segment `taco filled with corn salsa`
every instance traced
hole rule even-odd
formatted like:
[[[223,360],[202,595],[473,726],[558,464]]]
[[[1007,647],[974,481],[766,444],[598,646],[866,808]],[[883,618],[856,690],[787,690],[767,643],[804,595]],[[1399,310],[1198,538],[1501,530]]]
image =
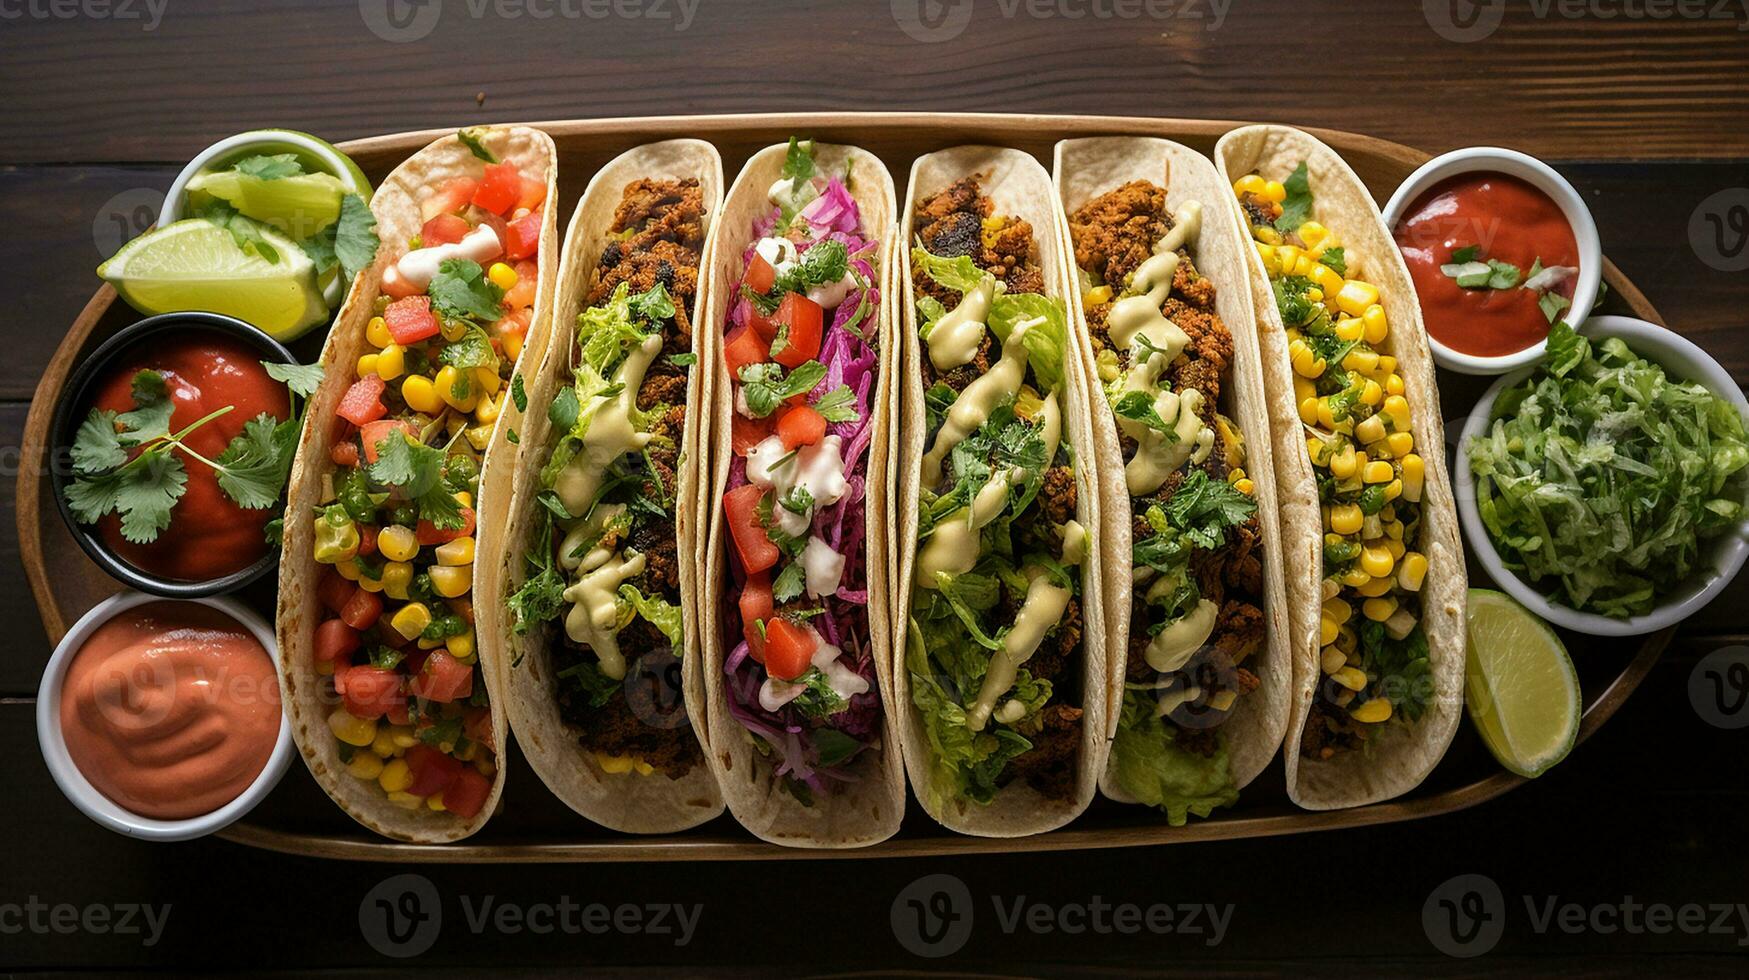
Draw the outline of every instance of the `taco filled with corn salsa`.
[[[574,214],[562,248],[551,337],[540,364],[525,374],[519,424],[500,433],[515,470],[509,515],[482,539],[492,560],[485,587],[496,603],[479,617],[485,637],[504,646],[508,716],[529,763],[563,802],[595,823],[624,832],[659,833],[683,830],[715,817],[724,807],[700,745],[697,639],[701,621],[695,605],[700,421],[705,392],[696,367],[695,320],[708,279],[702,256],[723,195],[720,157],[709,143],[681,138],[638,147],[609,162],[591,181]]]
[[[1230,132],[1217,144],[1216,161],[1229,188],[1225,210],[1253,244],[1249,258],[1281,499],[1294,638],[1294,709],[1285,749],[1288,792],[1300,806],[1322,810],[1386,800],[1414,788],[1441,758],[1455,731],[1462,705],[1466,580],[1444,450],[1443,427],[1427,339],[1411,280],[1367,188],[1333,150],[1297,129],[1254,125]],[[1317,562],[1301,567],[1298,553],[1308,548]]]
[[[323,348],[324,381],[311,400],[290,481],[280,573],[278,632],[282,690],[298,745],[317,782],[356,820],[380,834],[415,842],[449,842],[472,834],[490,817],[505,778],[501,758],[506,732],[495,649],[476,632],[476,515],[495,513],[506,504],[507,486],[484,458],[502,421],[519,358],[543,343],[554,261],[556,150],[547,134],[523,126],[464,130],[422,149],[389,174],[370,203],[381,243],[373,264],[358,275]]]
[[[875,843],[896,833],[905,807],[903,775],[883,667],[889,657],[888,564],[891,343],[885,288],[888,232],[896,210],[894,184],[882,162],[864,149],[792,139],[754,154],[729,193],[714,250],[709,359],[714,378],[712,513],[706,606],[714,618],[705,638],[710,755],[729,808],[742,825],[764,840],[799,847],[855,847]]]
[[[900,374],[899,585],[896,595],[895,691],[911,784],[930,815],[952,830],[986,836],[1019,836],[1061,827],[1087,807],[1104,765],[1110,718],[1103,605],[1096,560],[1100,542],[1089,397],[1079,357],[1071,354],[1064,254],[1049,174],[1028,154],[1001,148],[966,146],[926,155],[913,165],[897,265],[905,356]]]
[[[1093,416],[1106,550],[1113,558],[1103,570],[1117,732],[1100,789],[1110,799],[1154,805],[1176,825],[1231,803],[1275,755],[1288,723],[1291,664],[1267,415],[1243,241],[1225,216],[1225,186],[1209,160],[1183,146],[1151,137],[1064,140],[1056,146],[1055,177],[1076,270],[1075,338],[1098,400]]]

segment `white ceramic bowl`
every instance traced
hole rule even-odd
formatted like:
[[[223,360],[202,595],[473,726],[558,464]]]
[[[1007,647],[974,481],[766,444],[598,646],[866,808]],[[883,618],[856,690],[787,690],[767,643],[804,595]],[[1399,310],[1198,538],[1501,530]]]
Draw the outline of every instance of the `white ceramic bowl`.
[[[354,162],[326,142],[293,130],[265,129],[240,133],[214,143],[195,156],[178,174],[167,191],[157,226],[162,227],[182,218],[186,199],[186,184],[214,161],[252,150],[259,152],[285,152],[289,149],[297,150],[323,162],[328,170],[364,194],[368,202],[371,188]],[[342,288],[337,276],[324,287],[324,297],[330,309],[337,308],[342,297]]]
[[[1709,542],[1699,571],[1651,612],[1626,619],[1579,611],[1553,602],[1505,568],[1480,517],[1467,449],[1472,438],[1487,431],[1495,402],[1500,393],[1531,375],[1531,367],[1498,379],[1481,398],[1464,428],[1458,442],[1454,489],[1464,532],[1489,575],[1512,597],[1549,622],[1585,634],[1623,637],[1653,632],[1678,623],[1702,609],[1730,583],[1749,556],[1749,516],[1736,529]],[[1749,401],[1730,375],[1698,346],[1665,328],[1638,319],[1616,316],[1602,316],[1590,319],[1579,332],[1591,339],[1621,338],[1638,355],[1664,367],[1672,378],[1700,383],[1735,406],[1749,424]]]
[[[52,776],[63,793],[85,815],[109,829],[128,836],[155,841],[179,841],[204,836],[226,827],[253,809],[280,781],[295,753],[289,719],[282,714],[276,743],[261,773],[238,797],[216,811],[196,817],[173,821],[142,816],[125,809],[98,791],[78,768],[68,752],[60,722],[62,688],[71,660],[93,632],[121,612],[149,602],[188,602],[208,606],[225,613],[249,630],[276,664],[277,659],[274,629],[259,615],[234,599],[219,597],[169,600],[135,591],[124,591],[99,603],[77,621],[58,644],[43,675],[38,692],[36,722],[40,749]]]
[[[1558,172],[1534,157],[1509,149],[1483,146],[1458,149],[1434,158],[1413,172],[1394,193],[1383,212],[1386,227],[1394,230],[1406,212],[1428,189],[1445,179],[1467,173],[1484,172],[1502,173],[1522,179],[1543,192],[1560,208],[1572,228],[1577,248],[1579,268],[1572,303],[1561,317],[1574,326],[1584,323],[1599,293],[1603,262],[1600,240],[1592,215],[1577,191]],[[1480,356],[1452,350],[1430,335],[1428,339],[1434,359],[1440,366],[1463,374],[1480,375],[1501,374],[1541,361],[1546,344],[1543,340],[1510,355]]]

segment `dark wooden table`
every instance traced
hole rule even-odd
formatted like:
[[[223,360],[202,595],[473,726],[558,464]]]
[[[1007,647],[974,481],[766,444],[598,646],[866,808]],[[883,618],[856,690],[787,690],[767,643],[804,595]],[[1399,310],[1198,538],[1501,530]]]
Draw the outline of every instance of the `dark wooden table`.
[[[18,566],[11,497],[24,414],[45,361],[96,284],[90,270],[153,214],[157,194],[187,157],[222,134],[271,124],[333,138],[479,121],[822,108],[1089,112],[1285,121],[1360,131],[1436,151],[1480,142],[1509,145],[1557,162],[1591,201],[1608,253],[1680,330],[1707,348],[1742,382],[1749,374],[1746,273],[1730,270],[1733,247],[1691,230],[1749,200],[1749,12],[1714,0],[1427,0],[872,0],[856,3],[730,0],[369,0],[255,4],[173,0],[0,0],[0,260],[10,285],[0,361],[0,566],[12,569],[0,598],[0,785],[9,840],[0,855],[0,969],[243,966],[291,969],[393,968],[360,931],[360,904],[389,875],[422,872],[441,896],[442,928],[420,967],[610,967],[620,971],[937,969],[996,973],[1317,969],[1393,973],[1515,968],[1567,973],[1740,970],[1749,916],[1733,911],[1728,932],[1650,932],[1610,917],[1607,907],[1749,901],[1744,734],[1704,723],[1688,698],[1689,677],[1702,656],[1746,641],[1744,584],[1690,622],[1639,692],[1600,735],[1542,780],[1477,809],[1425,822],[1297,838],[1029,857],[817,864],[405,868],[332,863],[269,854],[218,841],[152,847],[106,833],[78,816],[53,787],[36,751],[33,693],[49,649]],[[971,939],[952,960],[916,959],[897,938],[888,917],[903,888],[937,872],[963,880],[974,907]],[[1486,960],[1445,959],[1422,918],[1459,874],[1484,874],[1500,887],[1503,934]],[[701,917],[687,944],[649,932],[541,930],[542,909],[578,905],[698,904]],[[1112,913],[1081,919],[1076,909],[1098,905],[1232,907],[1224,932],[1114,933]],[[117,927],[129,903],[170,905],[166,928],[153,946]],[[1537,926],[1551,902],[1597,914],[1579,931]],[[1009,922],[1017,901],[1050,909],[1049,929]],[[527,920],[477,919],[488,900],[530,916]]]

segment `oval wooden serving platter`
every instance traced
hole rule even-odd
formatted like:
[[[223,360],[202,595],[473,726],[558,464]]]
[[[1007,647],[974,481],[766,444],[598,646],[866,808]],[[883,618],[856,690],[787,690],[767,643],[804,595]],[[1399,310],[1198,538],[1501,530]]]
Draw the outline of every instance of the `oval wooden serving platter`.
[[[899,835],[881,845],[853,851],[798,851],[765,844],[742,832],[727,815],[692,832],[663,838],[620,835],[591,825],[552,798],[512,749],[510,781],[501,811],[479,835],[460,845],[406,845],[370,837],[342,814],[298,766],[263,805],[220,835],[257,848],[338,859],[467,863],[823,859],[1071,850],[1280,835],[1402,821],[1456,811],[1489,800],[1525,781],[1499,768],[1466,724],[1438,769],[1417,791],[1391,802],[1341,811],[1304,812],[1287,803],[1279,759],[1249,788],[1237,808],[1176,829],[1148,809],[1099,801],[1070,827],[1046,835],[1010,840],[960,837],[937,827],[914,805]],[[577,120],[529,123],[551,133],[560,152],[560,206],[569,209],[596,168],[630,146],[677,136],[701,137],[716,143],[731,174],[757,149],[795,134],[861,145],[880,155],[896,175],[905,173],[916,156],[962,142],[1018,146],[1049,164],[1055,141],[1067,137],[1124,134],[1160,136],[1208,153],[1221,135],[1243,122],[1086,116],[919,113],[804,113]],[[47,489],[47,466],[66,463],[45,458],[50,416],[70,371],[97,343],[140,317],[105,286],[99,289],[68,330],[37,387],[27,422],[16,494],[18,527],[25,570],[49,637],[57,641],[78,616],[121,587],[84,556],[64,527]],[[1668,631],[1641,639],[1617,640],[1564,635],[1580,669],[1586,707],[1579,736],[1582,743],[1614,714],[1661,654],[1672,634]],[[1381,202],[1429,154],[1394,143],[1334,130],[1311,129],[1345,157]],[[374,180],[443,131],[432,130],[365,138],[340,145]],[[1634,285],[1606,261],[1610,298],[1601,312],[1625,312],[1662,324],[1660,315]],[[1441,397],[1448,420],[1465,417],[1488,381],[1441,372]],[[263,610],[272,611],[272,584],[266,581],[243,596]],[[293,348],[306,360],[315,358],[320,337],[309,338]],[[1472,560],[1471,581],[1487,582]]]

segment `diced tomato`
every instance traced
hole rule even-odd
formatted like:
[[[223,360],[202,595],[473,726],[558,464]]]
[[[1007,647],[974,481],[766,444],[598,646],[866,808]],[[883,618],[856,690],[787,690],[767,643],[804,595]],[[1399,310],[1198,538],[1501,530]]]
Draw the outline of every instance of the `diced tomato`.
[[[473,819],[483,807],[491,792],[491,781],[474,769],[464,767],[455,776],[452,782],[443,790],[442,801],[445,810],[465,819]]]
[[[381,399],[387,384],[380,376],[372,375],[356,380],[343,396],[336,410],[336,415],[357,426],[362,426],[381,418],[388,412]]]
[[[774,318],[766,316],[759,311],[757,307],[749,307],[747,317],[747,326],[764,344],[768,348],[775,337],[778,329],[778,324]]]
[[[464,713],[464,735],[470,740],[496,752],[490,709],[480,707],[467,709]]]
[[[419,648],[404,651],[404,656],[400,666],[404,668],[404,673],[411,677],[420,673],[431,652],[430,650]],[[403,643],[408,642],[403,639]]]
[[[745,277],[746,283],[754,292],[764,294],[770,291],[775,283],[776,272],[773,266],[761,255],[756,252],[753,256],[747,268]]]
[[[413,776],[413,781],[406,792],[422,797],[442,792],[451,784],[464,767],[462,762],[434,747],[421,743],[408,748],[404,757]]]
[[[331,662],[344,657],[359,649],[362,643],[359,633],[337,617],[320,623],[315,632],[313,648],[315,660],[319,663]]]
[[[539,269],[535,262],[525,260],[516,262],[514,269],[517,275],[516,284],[505,293],[502,301],[507,308],[513,311],[518,311],[531,307],[536,299],[539,282]]]
[[[338,614],[348,603],[356,589],[355,585],[343,577],[331,566],[324,566],[317,589],[318,599],[325,608]]]
[[[521,260],[535,256],[539,249],[543,217],[542,212],[536,210],[508,222],[503,242],[506,259]]]
[[[335,443],[330,450],[331,461],[340,466],[355,467],[359,465],[360,458],[359,447],[357,443],[349,439],[345,441]]]
[[[738,379],[741,367],[765,362],[769,347],[767,342],[761,338],[751,326],[744,326],[728,338],[724,348],[724,358],[731,379]]]
[[[508,234],[508,222],[501,216],[478,207],[469,208],[467,214],[480,225],[491,226],[499,246],[500,252],[490,256],[483,257],[479,261],[482,266],[486,266],[501,255],[503,246]]]
[[[446,603],[453,613],[459,616],[470,624],[474,623],[474,611],[472,601],[467,595],[455,598],[447,599]]]
[[[522,176],[521,191],[515,206],[518,211],[524,210],[532,211],[539,207],[544,202],[547,192],[547,185],[545,180]]]
[[[813,633],[781,617],[774,617],[767,622],[766,633],[766,656],[765,665],[770,676],[780,680],[793,680],[805,673],[818,646]]]
[[[436,545],[473,534],[476,524],[475,510],[468,507],[460,507],[462,526],[455,529],[440,529],[426,519],[419,520],[415,530],[416,540],[421,546]]]
[[[795,449],[800,446],[812,445],[821,441],[825,435],[827,424],[825,418],[811,406],[803,405],[787,409],[777,423],[776,432],[786,449]]]
[[[380,617],[383,609],[383,602],[379,595],[356,587],[353,593],[339,611],[340,617],[351,628],[362,631],[374,625]]]
[[[486,164],[484,175],[471,200],[474,205],[498,215],[506,215],[522,196],[522,178],[518,167],[513,163]]]
[[[392,725],[411,725],[411,715],[407,701],[403,698],[399,701],[390,705],[384,716]]]
[[[413,677],[410,686],[414,694],[427,700],[446,703],[470,697],[473,687],[473,669],[471,665],[461,663],[456,657],[443,650],[432,650],[417,673]]]
[[[756,661],[765,663],[765,639],[756,623],[771,619],[774,608],[774,600],[768,572],[761,572],[749,576],[743,587],[738,603],[743,625],[743,634]]]
[[[724,508],[732,538],[739,554],[743,569],[750,574],[766,570],[775,565],[779,557],[779,550],[770,540],[758,514],[758,505],[765,492],[763,488],[749,483],[729,491],[724,497]]]
[[[771,417],[751,419],[737,412],[732,412],[732,450],[738,455],[745,456],[749,450],[771,435],[774,430],[775,420]]]
[[[385,324],[390,335],[396,344],[407,346],[437,335],[439,331],[439,319],[430,311],[430,297],[425,295],[404,297],[388,305],[384,313]]]
[[[413,423],[405,420],[392,420],[384,419],[364,424],[360,428],[360,439],[363,458],[368,463],[375,463],[379,457],[379,448],[398,432],[403,433],[417,440],[420,431]]]
[[[784,298],[773,318],[777,323],[787,325],[786,343],[783,349],[772,355],[774,360],[790,368],[794,368],[820,355],[823,312],[819,305],[801,294],[789,293]]]
[[[391,669],[362,665],[350,668],[342,675],[337,675],[336,686],[340,692],[347,712],[357,718],[366,719],[380,718],[396,706],[404,706],[405,698],[399,673]]]
[[[422,220],[429,220],[440,214],[459,211],[471,201],[480,183],[477,179],[469,177],[458,177],[449,181],[432,196],[422,203]]]
[[[425,222],[420,231],[420,247],[430,247],[458,242],[468,233],[470,227],[465,219],[453,213],[442,213]]]
[[[360,526],[358,529],[360,537],[359,555],[366,557],[376,554],[378,550],[378,528],[371,526]]]

